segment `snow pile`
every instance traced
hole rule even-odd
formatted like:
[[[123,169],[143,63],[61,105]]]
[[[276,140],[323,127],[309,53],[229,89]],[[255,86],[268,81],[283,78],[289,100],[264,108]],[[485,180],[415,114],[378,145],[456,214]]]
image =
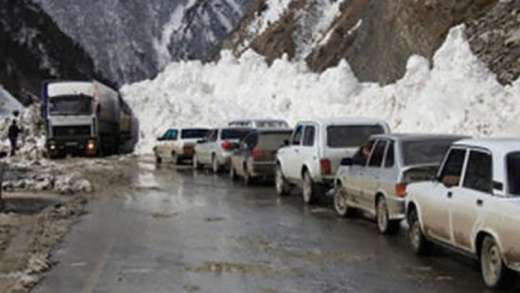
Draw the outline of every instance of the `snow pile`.
[[[183,62],[170,64],[157,78],[122,87],[122,91],[141,120],[142,130],[141,141],[138,152],[150,152],[155,138],[166,128],[174,126],[212,126],[223,125],[229,120],[248,117],[283,117],[294,123],[300,119],[342,116],[362,116],[386,119],[395,131],[469,134],[477,136],[502,135],[517,135],[520,131],[520,123],[517,119],[520,113],[520,80],[509,86],[503,86],[498,83],[494,74],[473,54],[465,37],[463,25],[452,29],[444,44],[435,55],[432,70],[427,59],[417,56],[410,57],[405,76],[394,84],[383,86],[373,83],[362,83],[357,80],[347,62],[343,61],[339,65],[320,74],[311,72],[304,63],[291,63],[285,59],[277,60],[270,66],[257,54],[248,51],[238,60],[228,52],[223,52],[221,60],[217,63]]]

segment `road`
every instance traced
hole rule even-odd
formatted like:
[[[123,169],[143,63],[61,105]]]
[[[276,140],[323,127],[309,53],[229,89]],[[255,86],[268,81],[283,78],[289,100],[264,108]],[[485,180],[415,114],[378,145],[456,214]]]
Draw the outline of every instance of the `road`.
[[[263,185],[247,188],[239,183],[230,182],[225,176],[219,177],[189,169],[155,168],[152,162],[140,159],[133,171],[133,183],[124,194],[92,201],[88,207],[90,212],[70,232],[52,258],[58,263],[34,292],[316,292],[458,292],[489,292],[482,284],[476,262],[445,251],[438,250],[433,257],[421,258],[414,256],[409,249],[404,233],[391,237],[379,236],[374,222],[362,219],[339,219],[327,203],[307,208],[297,195],[281,199],[276,196],[272,187]]]

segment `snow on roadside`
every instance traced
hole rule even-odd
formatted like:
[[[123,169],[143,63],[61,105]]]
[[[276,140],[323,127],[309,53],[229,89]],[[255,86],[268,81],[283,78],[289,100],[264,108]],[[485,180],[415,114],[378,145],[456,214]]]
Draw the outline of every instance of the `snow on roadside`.
[[[276,60],[270,67],[262,57],[252,52],[247,52],[238,60],[228,52],[223,52],[221,60],[217,63],[184,62],[172,63],[155,79],[124,86],[121,90],[131,104],[141,121],[142,131],[138,153],[150,152],[155,138],[166,128],[176,126],[212,126],[223,125],[231,119],[250,117],[283,117],[294,123],[298,120],[319,117],[354,116],[376,117],[387,120],[395,131],[418,132],[455,133],[479,136],[502,135],[515,135],[520,132],[520,122],[516,119],[520,113],[520,80],[509,86],[503,86],[498,83],[494,74],[472,53],[464,33],[464,25],[451,30],[444,44],[434,56],[432,70],[427,59],[415,55],[409,59],[405,76],[394,84],[383,86],[373,83],[360,83],[346,61],[320,74],[311,72],[304,63],[292,63],[285,59]]]

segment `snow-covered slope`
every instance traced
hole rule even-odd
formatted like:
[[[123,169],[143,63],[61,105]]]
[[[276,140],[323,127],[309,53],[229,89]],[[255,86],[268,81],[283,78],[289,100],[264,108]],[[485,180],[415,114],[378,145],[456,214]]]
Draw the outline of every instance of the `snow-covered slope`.
[[[172,63],[156,79],[125,86],[121,89],[141,119],[142,135],[139,152],[150,152],[155,139],[165,128],[175,126],[203,125],[212,126],[225,124],[228,120],[246,117],[284,117],[294,123],[299,119],[318,117],[349,116],[364,116],[382,118],[388,121],[394,130],[412,132],[429,132],[460,133],[480,136],[497,135],[514,135],[520,133],[520,123],[517,118],[520,114],[519,81],[510,86],[502,86],[484,64],[472,53],[462,27],[453,28],[444,44],[435,54],[432,70],[426,58],[414,56],[409,59],[405,76],[393,84],[383,87],[374,83],[360,83],[344,60],[337,67],[331,68],[320,74],[311,72],[304,63],[293,63],[286,60],[276,60],[270,67],[262,57],[250,51],[237,60],[230,52],[224,52],[220,61],[212,64],[203,64],[199,62],[188,62]]]
[[[155,76],[163,66],[173,60],[188,59],[206,59],[217,51],[221,42],[234,28],[245,12],[251,0],[165,0],[143,1],[110,0],[100,1],[54,0],[33,0],[41,5],[53,18],[61,29],[82,45],[89,53],[95,61],[98,68],[110,79],[119,83],[135,81]]]

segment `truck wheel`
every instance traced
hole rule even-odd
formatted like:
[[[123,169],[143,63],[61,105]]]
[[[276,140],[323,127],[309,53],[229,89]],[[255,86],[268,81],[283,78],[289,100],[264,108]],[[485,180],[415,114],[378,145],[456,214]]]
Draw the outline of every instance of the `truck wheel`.
[[[410,243],[415,254],[420,255],[426,255],[430,253],[433,247],[433,244],[427,240],[422,231],[418,217],[417,211],[413,208],[408,215],[409,233],[409,237]]]
[[[352,208],[348,206],[348,202],[349,196],[342,186],[338,185],[335,189],[334,201],[334,205],[336,213],[341,217],[349,217],[353,214],[353,210]]]
[[[290,191],[290,186],[286,181],[280,166],[278,165],[277,164],[275,178],[276,193],[280,196],[285,196],[289,195]]]
[[[306,204],[312,204],[316,202],[318,194],[318,187],[313,181],[308,171],[305,171],[303,177],[303,199]]]
[[[484,282],[488,287],[493,289],[509,287],[511,284],[514,276],[511,270],[504,263],[500,249],[497,243],[494,238],[490,236],[486,236],[482,244],[482,247],[480,253],[481,269],[482,275]]]
[[[376,213],[378,229],[381,234],[396,234],[399,229],[400,221],[393,221],[389,219],[389,215],[387,203],[385,197],[380,197],[377,202],[376,207]]]

